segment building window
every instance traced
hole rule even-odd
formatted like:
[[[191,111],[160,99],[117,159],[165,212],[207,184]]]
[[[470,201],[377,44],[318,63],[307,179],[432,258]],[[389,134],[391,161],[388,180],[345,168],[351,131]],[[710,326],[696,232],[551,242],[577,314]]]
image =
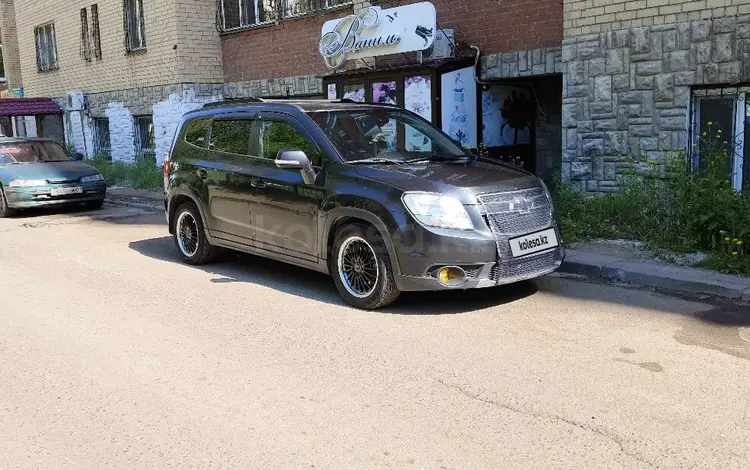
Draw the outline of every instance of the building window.
[[[143,0],[123,0],[123,11],[125,38],[125,47],[126,51],[131,52],[138,51],[146,49],[145,23],[144,17],[143,4]]]
[[[3,55],[4,49],[1,43],[0,46],[0,83],[3,83],[7,81],[6,75],[4,67],[4,59]]]
[[[109,120],[105,118],[95,118],[92,120],[94,143],[94,156],[104,156],[109,158],[110,152],[110,143]]]
[[[135,136],[136,156],[142,156],[156,153],[155,152],[155,144],[153,120],[152,116],[137,116],[135,119]]]
[[[91,38],[88,23],[88,19],[87,8],[80,9],[81,33],[81,38],[80,49],[79,53],[82,59],[86,61],[90,61],[92,55]]]
[[[58,59],[56,45],[54,22],[48,24],[39,26],[35,28],[36,55],[37,61],[37,67],[39,71],[48,71],[58,69]]]
[[[93,54],[96,59],[101,59],[102,57],[101,42],[99,20],[98,11],[98,5],[94,3],[91,7],[91,32],[92,38]]]
[[[747,100],[750,95],[750,87],[730,87],[711,89],[697,89],[693,92],[690,134],[690,164],[695,169],[706,169],[710,163],[725,171],[734,188],[739,191],[750,187],[750,173],[744,163],[745,158],[750,159],[750,145],[745,142],[746,131],[750,131],[750,105]]]
[[[240,29],[262,24],[275,19],[275,0],[219,0],[218,11],[217,25],[220,31],[229,31],[235,29]]]
[[[280,0],[282,8],[282,17],[288,17],[301,16],[317,12],[323,10],[344,5],[348,5],[352,3],[352,0]]]

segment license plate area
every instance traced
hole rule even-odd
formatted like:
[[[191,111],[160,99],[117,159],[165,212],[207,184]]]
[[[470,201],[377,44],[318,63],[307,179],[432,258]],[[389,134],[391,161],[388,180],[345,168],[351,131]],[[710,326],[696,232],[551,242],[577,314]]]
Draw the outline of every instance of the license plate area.
[[[55,188],[51,189],[50,195],[54,197],[79,194],[83,194],[83,188],[79,186],[80,187],[75,187]]]
[[[509,240],[510,247],[513,258],[519,258],[546,251],[558,247],[559,243],[556,232],[554,228],[550,228],[544,230],[516,237]]]

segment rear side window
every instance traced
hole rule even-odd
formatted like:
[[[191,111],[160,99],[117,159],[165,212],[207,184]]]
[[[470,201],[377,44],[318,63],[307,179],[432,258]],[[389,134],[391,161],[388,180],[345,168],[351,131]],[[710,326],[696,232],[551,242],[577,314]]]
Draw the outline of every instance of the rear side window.
[[[250,155],[250,139],[252,132],[253,121],[248,119],[240,120],[214,120],[211,127],[211,134],[209,148],[216,151],[241,155]]]
[[[185,135],[185,140],[186,142],[199,147],[205,147],[205,140],[210,120],[209,118],[198,118],[190,120],[187,124],[187,127]]]

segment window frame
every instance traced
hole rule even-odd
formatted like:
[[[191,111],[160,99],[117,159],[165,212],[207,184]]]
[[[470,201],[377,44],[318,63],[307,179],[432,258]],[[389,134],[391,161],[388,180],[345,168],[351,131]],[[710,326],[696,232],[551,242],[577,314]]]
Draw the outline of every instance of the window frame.
[[[102,59],[101,36],[99,17],[98,10],[98,5],[99,4],[95,3],[90,6],[91,24],[90,33],[91,31],[91,42],[93,49],[93,54],[94,58],[101,60]]]
[[[145,17],[143,5],[143,0],[123,0],[123,24],[125,36],[124,42],[126,53],[131,53],[145,51],[147,50],[147,46],[145,24]],[[137,37],[133,37],[135,33]]]
[[[111,152],[111,135],[109,131],[109,119],[100,117],[92,117],[91,121],[93,148],[94,155],[99,154],[106,154],[108,158],[110,158]],[[105,150],[102,144],[105,139],[103,139],[100,133],[101,129],[106,129],[106,139],[107,145]]]
[[[88,19],[88,8],[86,7],[80,9],[80,29],[81,27],[79,54],[84,61],[91,61],[92,57],[92,51],[91,36]]]
[[[218,0],[217,5],[217,17],[216,22],[218,30],[223,33],[239,31],[249,29],[271,25],[277,20],[278,0]],[[226,7],[226,2],[236,3],[238,8],[239,16],[239,21],[237,26],[227,26]],[[245,21],[243,22],[243,14],[247,11],[243,6],[248,2],[252,2],[254,6],[255,22],[249,22],[245,13]],[[265,8],[268,1],[268,9]]]
[[[59,59],[57,49],[55,27],[54,22],[47,22],[34,27],[35,46],[37,66],[37,72],[49,72],[58,70],[59,66]],[[42,50],[42,40],[43,34],[46,34],[46,42],[43,46],[50,49]],[[49,60],[52,59],[52,63],[42,63]],[[43,51],[46,57],[42,57]]]
[[[149,154],[154,154],[156,150],[155,133],[155,128],[153,119],[153,115],[135,115],[133,118],[133,123],[135,151],[135,156],[140,157]],[[149,148],[141,146],[143,133],[141,131],[141,127],[140,122],[146,119],[150,120],[151,131],[149,135],[154,139],[154,146]]]
[[[336,9],[348,7],[354,4],[353,0],[301,0],[307,3],[307,8],[301,8],[297,11],[291,11],[288,3],[296,1],[294,0],[279,0],[280,17],[286,19],[293,19],[312,15],[319,12],[323,12]]]

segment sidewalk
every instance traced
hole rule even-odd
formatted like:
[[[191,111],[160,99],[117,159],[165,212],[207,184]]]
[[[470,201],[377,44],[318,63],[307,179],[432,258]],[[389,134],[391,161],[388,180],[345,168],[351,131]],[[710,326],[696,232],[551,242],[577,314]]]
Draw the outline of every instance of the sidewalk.
[[[107,202],[114,205],[139,208],[154,211],[164,211],[164,194],[162,190],[150,190],[126,188],[107,188]]]
[[[703,296],[711,296],[734,300],[750,301],[750,278],[727,275],[704,269],[677,266],[654,261],[629,259],[625,257],[613,256],[572,249],[567,249],[566,258],[560,270],[563,273],[573,274],[610,282],[620,282],[649,287],[674,293]]]

